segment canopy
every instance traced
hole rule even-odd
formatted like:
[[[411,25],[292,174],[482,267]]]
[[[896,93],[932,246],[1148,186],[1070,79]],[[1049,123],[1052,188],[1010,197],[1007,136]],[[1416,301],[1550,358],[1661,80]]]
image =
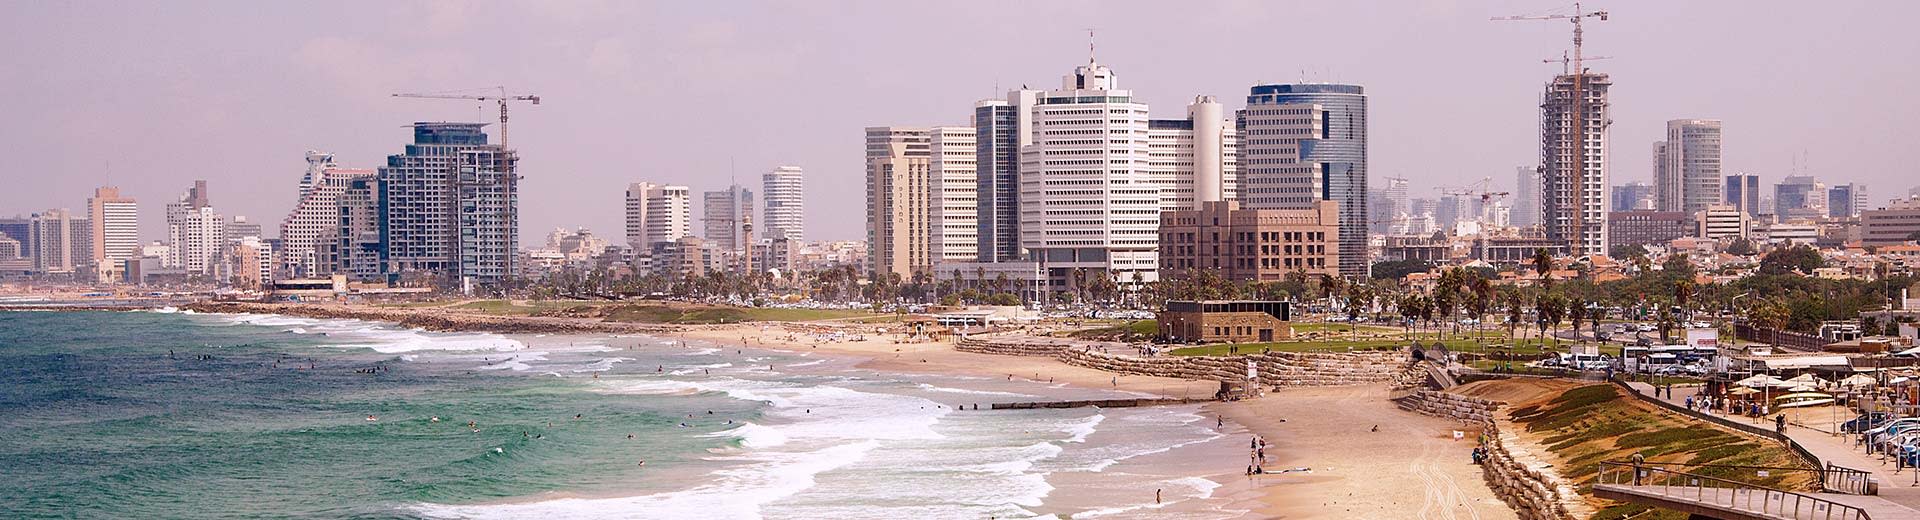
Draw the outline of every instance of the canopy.
[[[1863,374],[1857,374],[1840,380],[1838,384],[1844,386],[1866,386],[1874,384],[1878,381],[1874,378]]]
[[[1755,393],[1759,393],[1759,391],[1752,388],[1743,387],[1731,390],[1729,393],[1735,395],[1750,395]]]
[[[1825,384],[1825,381],[1809,373],[1800,375],[1786,380],[1786,382],[1793,383],[1815,385]]]
[[[1768,358],[1763,360],[1768,370],[1799,370],[1817,367],[1850,367],[1850,363],[1845,356],[1796,356],[1798,357]]]
[[[1788,392],[1800,393],[1803,392],[1816,392],[1818,389],[1811,385],[1800,384],[1787,389]]]
[[[1779,386],[1783,381],[1770,375],[1762,374],[1755,375],[1733,383],[1736,385],[1753,388]]]

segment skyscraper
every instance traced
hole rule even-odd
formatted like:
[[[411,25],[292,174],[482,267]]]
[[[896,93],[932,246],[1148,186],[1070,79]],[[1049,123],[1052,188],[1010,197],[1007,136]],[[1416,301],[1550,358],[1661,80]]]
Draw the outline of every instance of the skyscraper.
[[[1828,216],[1838,218],[1859,217],[1863,210],[1867,209],[1866,186],[1858,183],[1849,183],[1831,186],[1828,190],[1827,199]]]
[[[1030,145],[1020,147],[1019,241],[1031,260],[1041,263],[1048,274],[1052,291],[1065,289],[1076,272],[1088,278],[1102,276],[1125,283],[1156,280],[1159,213],[1162,207],[1160,179],[1144,168],[1150,164],[1148,143],[1149,127],[1148,104],[1136,101],[1131,91],[1119,89],[1113,71],[1092,58],[1063,77],[1062,87],[1042,94],[1031,112],[1032,126],[1040,131]]]
[[[1612,203],[1611,212],[1621,212],[1637,210],[1651,210],[1657,207],[1656,187],[1644,182],[1634,181],[1626,184],[1613,186],[1611,195]]]
[[[331,154],[308,150],[306,154],[307,169],[300,182],[299,196],[295,207],[280,224],[281,264],[278,268],[281,275],[288,278],[314,277],[333,273],[322,268],[319,253],[321,245],[338,240],[341,216],[339,197],[352,180],[373,178],[375,170],[343,168],[336,165]]]
[[[1511,224],[1516,227],[1528,227],[1541,225],[1543,208],[1541,202],[1541,192],[1544,187],[1540,169],[1535,167],[1522,166],[1516,168],[1516,180],[1515,201],[1511,211]]]
[[[1405,234],[1407,225],[1406,220],[1412,215],[1408,197],[1409,183],[1408,179],[1397,177],[1388,177],[1386,187],[1384,191],[1384,199],[1388,206],[1384,212],[1384,218],[1373,219],[1381,226],[1377,231],[1382,234]]]
[[[1022,89],[1009,92],[1005,100],[989,99],[975,104],[973,120],[976,131],[976,155],[979,203],[976,217],[979,228],[977,245],[980,262],[996,262],[1022,259],[1019,229],[1019,188],[1020,148],[1031,143],[1032,129],[1029,122],[1032,108],[1037,105],[1040,91]]]
[[[869,127],[865,129],[866,201],[868,264],[871,272],[880,275],[892,274],[908,279],[915,270],[931,266],[928,208],[930,158],[929,129],[908,127]]]
[[[517,184],[517,152],[498,144],[489,144],[484,123],[418,122],[412,125],[414,141],[400,155],[389,155],[387,165],[378,169],[378,206],[384,209],[380,224],[386,255],[382,271],[392,282],[420,276],[450,285],[457,283],[497,284],[513,274],[518,251]]]
[[[1608,237],[1605,222],[1607,187],[1606,145],[1610,122],[1608,93],[1611,82],[1606,74],[1579,73],[1558,75],[1546,85],[1541,102],[1541,152],[1543,199],[1542,213],[1547,238],[1566,247],[1568,252],[1575,255],[1606,254]]]
[[[166,213],[168,230],[169,257],[165,263],[169,266],[184,269],[187,273],[197,275],[210,275],[225,239],[225,219],[211,207],[206,180],[197,180],[179,200],[168,204]]]
[[[933,127],[929,132],[928,196],[929,258],[932,263],[951,261],[972,262],[979,258],[979,186],[977,158],[976,127],[950,127]]]
[[[94,269],[94,279],[102,281],[118,281],[125,260],[135,257],[139,248],[137,203],[133,198],[121,196],[117,187],[99,187],[88,201],[88,220],[91,230],[90,264]]]
[[[1726,176],[1723,193],[1723,203],[1743,211],[1750,218],[1758,216],[1761,212],[1760,207],[1761,190],[1758,176],[1749,174],[1735,174]]]
[[[1812,219],[1827,216],[1828,195],[1825,185],[1811,176],[1797,175],[1785,177],[1782,182],[1775,185],[1774,202],[1775,217],[1781,221],[1796,219]]]
[[[758,236],[770,239],[784,238],[791,240],[802,240],[804,235],[804,171],[798,166],[779,166],[763,175],[763,188],[762,192],[763,214],[759,228],[763,230]]]
[[[70,211],[63,209],[49,209],[31,216],[30,234],[27,241],[33,244],[31,255],[33,270],[46,274],[72,274],[82,265],[87,253],[77,246],[81,241],[76,235],[90,224],[74,220]]]
[[[1370,266],[1367,229],[1367,100],[1362,86],[1338,84],[1271,84],[1252,87],[1240,119],[1241,163],[1240,197],[1249,209],[1311,209],[1317,200],[1331,200],[1340,203],[1340,274],[1351,277],[1367,277]]]
[[[1232,199],[1236,187],[1238,143],[1235,122],[1226,119],[1224,107],[1213,96],[1198,96],[1187,108],[1187,117],[1182,119],[1150,119],[1147,137],[1149,161],[1145,170],[1155,184],[1160,186],[1161,211],[1197,210],[1205,203]]]
[[[690,190],[687,186],[665,185],[642,182],[630,184],[625,194],[625,233],[628,246],[635,252],[651,251],[654,244],[675,241],[691,234],[691,211]]]
[[[743,227],[751,219],[754,203],[754,196],[752,191],[735,184],[723,190],[703,192],[703,218],[704,238],[715,247],[732,255],[745,255],[748,246]]]
[[[1667,140],[1656,144],[1656,180],[1658,188],[1656,192],[1656,208],[1661,211],[1696,212],[1723,201],[1721,167],[1721,121],[1708,119],[1678,119],[1667,122]]]

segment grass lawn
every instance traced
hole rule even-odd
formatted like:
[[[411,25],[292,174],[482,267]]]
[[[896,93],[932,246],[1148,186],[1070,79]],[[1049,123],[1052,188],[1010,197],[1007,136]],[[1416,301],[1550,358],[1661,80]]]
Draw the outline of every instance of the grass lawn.
[[[1322,332],[1333,334],[1341,334],[1350,333],[1354,326],[1349,324],[1337,323],[1296,323],[1291,326],[1295,333]],[[1357,326],[1358,333],[1365,334],[1383,334],[1400,332],[1400,328],[1361,324]]]
[[[1579,484],[1582,493],[1591,493],[1591,485],[1602,461],[1625,461],[1638,452],[1650,463],[1673,463],[1691,465],[1805,467],[1800,459],[1778,444],[1720,430],[1674,414],[1658,411],[1625,395],[1612,384],[1597,384],[1571,389],[1550,400],[1512,410],[1513,421],[1563,462],[1557,466],[1562,476]],[[1815,479],[1815,472],[1775,470],[1765,477],[1748,468],[1689,466],[1682,471],[1780,489],[1805,490]],[[1649,507],[1617,503],[1592,518],[1615,518],[1647,512]],[[1632,518],[1685,519],[1686,515],[1656,509],[1649,515]]]
[[[1154,320],[1137,320],[1128,322],[1111,322],[1114,324],[1108,326],[1081,330],[1072,332],[1070,336],[1075,338],[1092,339],[1114,338],[1130,334],[1150,337],[1158,335],[1158,323]]]

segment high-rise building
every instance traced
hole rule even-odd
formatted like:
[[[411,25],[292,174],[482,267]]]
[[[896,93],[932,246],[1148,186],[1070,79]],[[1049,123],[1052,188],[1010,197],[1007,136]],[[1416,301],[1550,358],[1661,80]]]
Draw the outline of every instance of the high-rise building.
[[[1656,206],[1659,211],[1678,211],[1692,213],[1723,201],[1721,166],[1721,121],[1708,119],[1678,119],[1667,121],[1667,140],[1656,144]]]
[[[179,268],[191,275],[213,275],[215,261],[219,256],[225,240],[225,220],[210,204],[208,188],[205,180],[196,180],[186,193],[176,201],[168,204],[166,212],[168,232],[169,257],[165,263],[167,267]]]
[[[347,179],[337,198],[338,214],[335,230],[322,233],[327,238],[316,244],[316,274],[331,273],[344,274],[356,281],[378,281],[383,280],[388,252],[382,232],[382,222],[385,214],[379,206],[380,182],[377,176],[355,176]]]
[[[50,209],[32,215],[28,241],[33,245],[31,256],[33,270],[45,274],[72,274],[83,265],[88,255],[84,248],[90,244],[90,238],[83,243],[78,234],[91,224],[75,219],[69,210],[63,209]]]
[[[1848,183],[1831,186],[1827,191],[1827,200],[1828,216],[1838,218],[1858,217],[1863,210],[1867,209],[1866,186],[1858,183]]]
[[[763,175],[763,189],[761,193],[763,205],[763,215],[758,229],[764,230],[756,235],[768,239],[783,238],[794,240],[804,240],[804,171],[798,166],[779,166]]]
[[[1382,217],[1373,219],[1377,226],[1374,232],[1382,234],[1406,234],[1406,219],[1412,215],[1408,198],[1409,182],[1407,178],[1388,177],[1386,187],[1384,191],[1384,200],[1388,206],[1382,211],[1375,212]]]
[[[1020,148],[1019,240],[1031,261],[1040,263],[1050,277],[1049,290],[1066,290],[1075,271],[1088,277],[1105,276],[1123,283],[1155,281],[1158,216],[1162,207],[1161,182],[1150,170],[1148,104],[1136,100],[1131,91],[1119,89],[1113,70],[1091,59],[1063,77],[1062,88],[1041,94],[1030,114],[1035,132],[1031,144]]]
[[[474,283],[492,286],[514,275],[519,246],[517,202],[517,152],[498,144],[489,144],[484,123],[418,122],[412,125],[414,140],[401,155],[389,155],[387,165],[377,170],[378,204],[382,210],[380,225],[385,252],[382,271],[390,281],[435,280],[448,285]]]
[[[1225,109],[1213,96],[1198,96],[1187,108],[1187,117],[1183,119],[1150,119],[1147,139],[1149,160],[1146,171],[1161,188],[1160,198],[1162,211],[1198,209],[1203,203],[1233,199],[1237,187],[1238,137],[1234,122],[1225,118]]]
[[[928,187],[929,258],[932,263],[951,262],[972,262],[978,260],[979,234],[979,186],[977,156],[976,127],[933,127],[928,133],[929,146]]]
[[[1869,246],[1896,245],[1911,242],[1916,235],[1920,235],[1920,197],[1912,197],[1905,199],[1896,199],[1883,208],[1862,211],[1861,216],[1862,244]]]
[[[137,202],[133,198],[121,196],[117,187],[99,187],[88,201],[88,221],[91,228],[90,264],[94,269],[94,279],[102,281],[118,281],[124,261],[135,256],[139,247]]]
[[[630,184],[625,194],[625,234],[629,248],[635,252],[649,252],[656,243],[676,241],[691,234],[691,211],[690,188],[686,186],[664,185],[642,182]]]
[[[224,227],[224,234],[223,241],[231,243],[249,236],[263,238],[263,227],[257,222],[251,221],[245,216],[233,216]]]
[[[1796,175],[1785,177],[1781,183],[1775,185],[1774,200],[1774,216],[1781,221],[1800,219],[1813,219],[1828,216],[1827,206],[1828,196],[1825,185],[1811,176]]]
[[[1311,210],[1262,210],[1240,209],[1235,201],[1204,201],[1199,209],[1167,211],[1160,215],[1160,270],[1164,273],[1204,270],[1216,271],[1223,279],[1251,281],[1280,281],[1289,273],[1298,271],[1329,276],[1338,276],[1338,202],[1321,200]]]
[[[1610,122],[1608,94],[1611,83],[1606,74],[1579,73],[1559,75],[1546,85],[1541,102],[1541,152],[1543,199],[1542,211],[1547,239],[1564,246],[1573,255],[1607,254],[1606,212],[1607,182],[1606,145]]]
[[[1758,175],[1748,174],[1735,174],[1726,176],[1723,193],[1723,203],[1741,209],[1750,217],[1761,215],[1761,193]]]
[[[1370,261],[1367,240],[1367,204],[1368,157],[1367,100],[1362,86],[1337,84],[1272,84],[1253,86],[1239,119],[1241,143],[1240,199],[1248,209],[1310,209],[1317,200],[1331,200],[1340,203],[1340,275],[1365,278],[1369,273]]]
[[[281,223],[280,232],[281,244],[279,274],[287,278],[306,278],[332,274],[331,270],[322,269],[319,251],[323,245],[337,241],[342,216],[338,198],[352,180],[371,179],[376,173],[371,169],[342,168],[335,163],[332,154],[308,150],[306,154],[307,169],[300,182],[296,206]]]
[[[1542,215],[1541,192],[1544,187],[1540,169],[1535,167],[1522,166],[1516,168],[1516,179],[1515,200],[1511,214],[1512,225],[1516,227],[1526,227],[1542,225]]]
[[[928,233],[930,229],[928,210],[930,157],[929,129],[909,127],[867,127],[865,133],[867,243],[870,272],[881,275],[894,274],[906,279],[915,271],[932,266]]]
[[[1024,259],[1020,244],[1019,193],[1020,148],[1031,144],[1033,132],[1030,122],[1032,110],[1038,103],[1039,90],[1022,89],[1009,92],[1004,100],[988,99],[975,104],[973,120],[976,131],[976,155],[979,205],[977,211],[979,261],[996,262]]]
[[[1652,210],[1657,207],[1656,198],[1656,186],[1636,181],[1625,184],[1612,186],[1612,212],[1620,212],[1640,210]]]
[[[743,227],[751,220],[754,204],[754,192],[734,183],[724,190],[703,192],[703,224],[705,241],[718,250],[721,256],[731,259],[746,254],[747,240]]]
[[[1747,238],[1752,228],[1752,217],[1739,207],[1724,204],[1712,206],[1702,211],[1696,217],[1697,223],[1697,235],[1704,238],[1719,240],[1724,239]]]

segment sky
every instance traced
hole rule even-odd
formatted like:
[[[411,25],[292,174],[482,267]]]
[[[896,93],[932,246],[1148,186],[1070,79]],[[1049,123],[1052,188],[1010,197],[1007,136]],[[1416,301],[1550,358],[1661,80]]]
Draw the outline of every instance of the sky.
[[[413,120],[494,120],[497,108],[469,101],[392,98],[390,94],[498,86],[543,97],[541,106],[513,105],[509,144],[521,152],[523,245],[538,245],[549,229],[587,227],[608,238],[622,236],[622,191],[632,181],[685,184],[697,191],[722,189],[733,178],[758,192],[760,174],[782,164],[806,169],[808,240],[863,238],[862,137],[867,125],[968,125],[973,103],[1023,85],[1048,89],[1087,58],[1087,29],[1095,28],[1098,58],[1159,117],[1178,118],[1196,94],[1215,95],[1235,110],[1253,84],[1302,81],[1360,83],[1368,92],[1372,186],[1391,176],[1411,178],[1414,197],[1489,177],[1503,190],[1513,187],[1515,167],[1538,162],[1538,94],[1570,44],[1572,26],[1564,21],[1490,21],[1489,17],[1571,12],[1571,3],[1520,1],[981,1],[633,2],[617,1],[359,2],[30,2],[0,1],[0,177],[0,216],[84,206],[93,187],[109,183],[140,200],[143,239],[164,237],[163,208],[197,179],[208,179],[214,207],[276,227],[295,202],[306,150],[331,151],[346,166],[375,167],[403,149]],[[1613,57],[1589,65],[1613,78],[1610,184],[1651,180],[1651,147],[1670,118],[1723,119],[1725,171],[1759,174],[1768,185],[1797,170],[1832,183],[1865,182],[1876,205],[1920,184],[1920,165],[1902,155],[1920,145],[1920,104],[1911,88],[1920,78],[1920,44],[1909,21],[1920,17],[1920,2],[1608,1],[1585,4],[1612,12],[1609,21],[1587,23],[1586,54]]]

